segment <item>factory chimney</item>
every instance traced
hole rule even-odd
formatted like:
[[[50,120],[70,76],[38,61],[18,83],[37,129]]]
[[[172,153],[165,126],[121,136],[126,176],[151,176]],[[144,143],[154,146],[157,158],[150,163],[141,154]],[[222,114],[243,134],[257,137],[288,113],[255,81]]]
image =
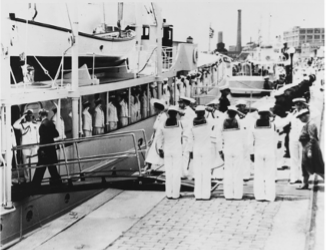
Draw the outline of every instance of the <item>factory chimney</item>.
[[[241,43],[241,10],[238,10],[238,20],[237,35],[237,41],[236,45],[237,44],[236,48],[238,52],[241,52],[241,46],[242,48]]]
[[[222,43],[223,41],[223,32],[218,32],[218,43]]]

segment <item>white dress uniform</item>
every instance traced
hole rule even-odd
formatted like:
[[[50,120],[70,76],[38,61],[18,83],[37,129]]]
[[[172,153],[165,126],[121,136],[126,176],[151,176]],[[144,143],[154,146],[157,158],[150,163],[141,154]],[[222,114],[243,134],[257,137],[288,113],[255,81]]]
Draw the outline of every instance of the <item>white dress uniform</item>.
[[[137,102],[136,103],[136,121],[139,121],[141,118],[141,106],[139,98],[139,95],[135,95],[137,96],[135,97]]]
[[[117,109],[114,104],[111,103],[113,102],[109,102],[108,107],[108,120],[109,130],[111,131],[117,129],[117,124],[118,120],[117,113]]]
[[[256,122],[252,130],[252,134],[254,143],[255,166],[254,175],[254,195],[256,200],[263,200],[274,201],[276,194],[275,180],[276,156],[276,152],[278,137],[275,126],[271,121],[269,126],[257,126]]]
[[[158,151],[158,147],[157,143],[159,134],[157,134],[158,129],[160,129],[166,121],[167,117],[166,113],[163,111],[157,115],[157,116],[153,126],[154,131],[151,137],[151,145],[148,150],[146,157],[145,162],[149,163],[153,165],[163,165],[164,162],[162,158],[159,156]]]
[[[212,169],[213,167],[212,177],[215,178],[219,179],[223,179],[223,161],[221,157],[219,152],[222,151],[222,138],[221,134],[222,130],[222,123],[225,119],[225,115],[221,112],[217,110],[215,110],[213,114],[214,118],[210,112],[209,112],[207,116],[207,118],[213,125],[211,135],[211,140],[213,151],[213,162]]]
[[[186,79],[184,80],[185,88],[185,96],[187,97],[191,97],[191,87],[188,79]]]
[[[182,116],[181,116],[180,120],[182,123],[184,131],[182,138],[182,147],[183,151],[182,162],[182,176],[184,177],[188,175],[188,174],[192,175],[188,170],[188,166],[190,163],[189,154],[190,153],[186,151],[186,149],[188,142],[189,130],[190,130],[192,126],[193,120],[196,116],[195,112],[188,106],[184,109],[184,113],[186,113]]]
[[[39,142],[39,138],[38,129],[39,128],[37,124],[31,121],[30,122],[26,121],[27,122],[16,124],[15,122],[13,125],[14,128],[21,131],[21,136],[22,134],[21,141],[21,145],[32,144],[37,143]],[[26,148],[22,150],[22,152],[24,156],[28,156],[36,154],[37,148],[38,147],[34,147],[32,148]]]
[[[168,107],[170,103],[170,91],[168,89],[168,84],[164,84],[163,87],[163,91],[162,98],[165,102],[165,103]]]
[[[128,125],[128,118],[129,114],[128,113],[128,106],[126,102],[122,99],[120,102],[120,104],[121,108],[120,113],[119,115],[122,126],[124,126]]]
[[[180,96],[185,96],[185,89],[184,82],[183,82],[180,80],[179,79],[177,83],[179,84],[180,88]],[[186,80],[185,78],[184,81]]]
[[[134,123],[136,121],[137,105],[135,104],[135,100],[134,96],[131,95],[130,100],[130,117],[131,123]]]
[[[181,139],[183,131],[182,126],[180,121],[177,121],[177,125],[171,126],[167,126],[165,121],[162,127],[158,131],[158,144],[160,149],[163,149],[164,153],[164,164],[166,180],[165,181],[165,193],[168,198],[179,198],[180,194],[181,182],[181,176],[182,168],[181,170],[182,154],[182,148]]]
[[[57,124],[58,117],[58,113],[56,113],[51,119],[54,124],[55,124],[56,128],[59,133],[59,137],[55,138],[61,140],[66,138],[65,131],[65,127],[64,122],[61,116],[60,118],[60,122],[61,123]]]
[[[187,152],[193,152],[193,159],[194,171],[195,185],[194,194],[196,199],[210,199],[211,193],[211,172],[213,160],[213,153],[212,144],[210,143],[211,137],[212,124],[206,120],[206,123],[197,125],[193,125],[189,133],[189,138]]]
[[[237,128],[225,128],[225,121],[223,122],[222,133],[223,146],[224,160],[224,195],[226,199],[242,199],[243,193],[243,169],[244,155],[245,135],[243,126],[239,120],[235,118],[237,122]]]
[[[291,162],[290,171],[290,182],[294,182],[298,180],[301,180],[302,174],[301,166],[302,160],[302,148],[301,144],[299,140],[303,126],[305,125],[301,120],[296,118],[297,111],[292,113],[287,116],[290,116],[291,128],[289,134],[289,142],[290,158]]]
[[[104,119],[104,113],[100,106],[97,106],[95,109],[94,119],[94,123],[95,135],[102,134],[104,133],[105,120]]]
[[[148,112],[148,99],[146,93],[144,92],[141,98],[141,118],[143,119],[147,117],[148,115],[147,116]]]
[[[83,132],[86,138],[87,137],[92,136],[92,117],[88,111],[89,110],[84,109],[82,114],[83,126],[82,125],[83,129]]]

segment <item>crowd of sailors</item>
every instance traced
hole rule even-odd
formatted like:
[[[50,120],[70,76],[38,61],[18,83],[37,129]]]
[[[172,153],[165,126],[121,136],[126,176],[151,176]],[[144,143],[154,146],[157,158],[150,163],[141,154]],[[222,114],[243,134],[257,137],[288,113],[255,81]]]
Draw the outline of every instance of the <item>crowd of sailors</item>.
[[[252,167],[254,171],[254,196],[256,200],[274,201],[276,197],[277,168],[290,167],[289,184],[303,184],[297,189],[308,189],[309,185],[308,179],[311,174],[317,174],[324,178],[324,162],[319,144],[320,136],[320,123],[322,119],[324,80],[318,77],[309,89],[315,97],[308,99],[303,96],[292,100],[293,107],[287,113],[286,117],[280,117],[273,113],[273,107],[266,105],[261,105],[257,110],[251,109],[249,113],[246,108],[247,102],[240,99],[235,105],[231,105],[228,96],[231,90],[227,87],[220,88],[221,97],[205,105],[196,105],[196,100],[185,96],[180,96],[177,106],[173,105],[167,106],[164,99],[154,101],[154,107],[158,113],[154,126],[154,131],[147,154],[145,172],[159,169],[164,167],[166,175],[166,196],[170,199],[178,199],[180,195],[181,179],[194,179],[195,190],[194,195],[197,200],[206,200],[211,198],[211,179],[223,180],[223,190],[225,199],[242,199],[244,182],[250,179]],[[308,62],[304,70],[295,68],[293,82],[289,83],[285,81],[275,90],[271,91],[272,98],[283,95],[287,88],[310,76],[315,77],[317,71],[324,70],[317,67],[311,67],[312,63]],[[283,157],[290,157],[289,166],[284,166]],[[289,134],[289,143],[285,139],[284,134]],[[288,154],[283,156],[282,151]]]

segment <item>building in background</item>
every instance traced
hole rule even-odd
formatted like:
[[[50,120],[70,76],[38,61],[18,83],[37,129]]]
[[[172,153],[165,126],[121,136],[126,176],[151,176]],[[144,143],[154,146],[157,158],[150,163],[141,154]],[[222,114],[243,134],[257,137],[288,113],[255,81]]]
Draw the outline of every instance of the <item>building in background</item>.
[[[287,42],[289,48],[290,47],[294,47],[300,51],[303,44],[307,44],[308,43],[312,49],[317,49],[322,46],[324,46],[325,39],[324,36],[324,28],[300,28],[299,26],[295,26],[295,27],[288,31],[285,31],[283,36],[284,42]]]

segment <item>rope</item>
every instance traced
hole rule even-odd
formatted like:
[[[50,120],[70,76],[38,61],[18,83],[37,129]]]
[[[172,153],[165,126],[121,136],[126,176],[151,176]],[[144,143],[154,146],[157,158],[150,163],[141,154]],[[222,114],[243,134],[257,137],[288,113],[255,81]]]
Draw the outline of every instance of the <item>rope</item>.
[[[52,77],[50,76],[48,70],[46,70],[36,57],[37,56],[33,56],[37,62],[38,62],[40,66],[43,70],[45,74],[49,76],[49,78],[53,81]]]

